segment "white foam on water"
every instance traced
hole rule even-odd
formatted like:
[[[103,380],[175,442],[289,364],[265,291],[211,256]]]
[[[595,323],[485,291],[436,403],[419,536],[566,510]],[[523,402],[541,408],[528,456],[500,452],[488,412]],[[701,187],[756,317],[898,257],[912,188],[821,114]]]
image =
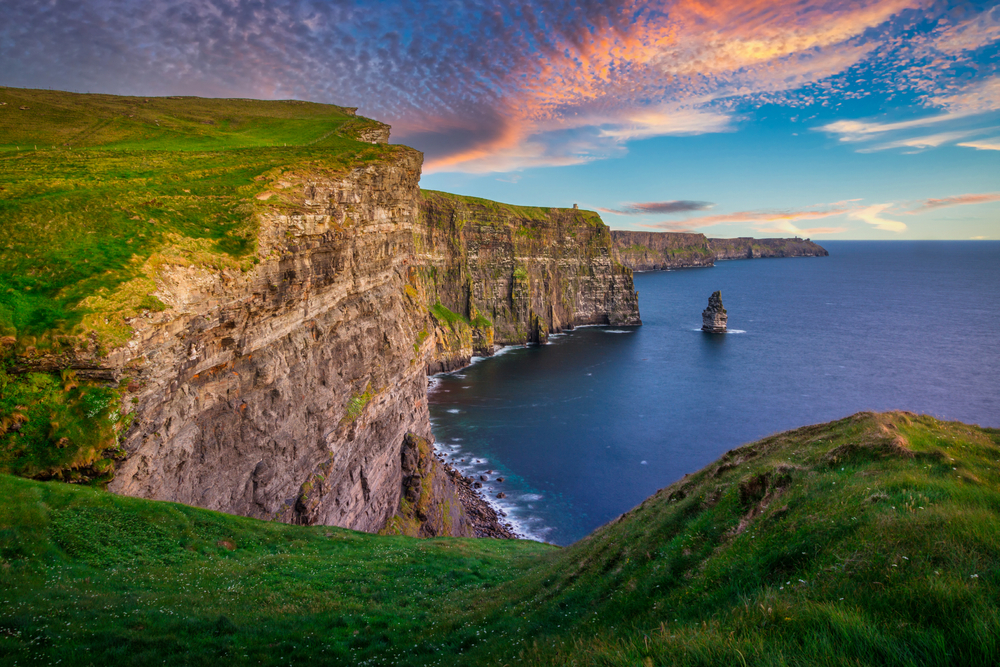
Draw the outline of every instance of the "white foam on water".
[[[644,460],[643,459],[640,463],[640,465],[648,465],[648,461]]]
[[[462,411],[456,408],[454,408],[452,409],[448,409],[447,412],[453,414],[458,414]]]
[[[727,334],[744,334],[748,332],[746,330],[730,329],[725,332],[720,332]],[[692,329],[689,331],[703,332],[703,329],[699,328]]]
[[[604,329],[602,332],[612,334],[629,334],[635,331],[629,330],[620,330],[608,329]]]

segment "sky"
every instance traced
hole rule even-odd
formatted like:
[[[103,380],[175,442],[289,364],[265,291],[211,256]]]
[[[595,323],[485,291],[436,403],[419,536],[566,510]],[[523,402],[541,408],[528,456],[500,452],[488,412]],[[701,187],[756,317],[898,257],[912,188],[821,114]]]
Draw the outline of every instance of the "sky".
[[[549,1],[429,0],[421,2],[281,0],[0,0],[0,85],[133,95],[186,95],[307,100],[359,107],[359,113],[392,124],[393,140],[425,152],[422,187],[528,205],[581,207],[599,211],[611,228],[647,231],[697,231],[712,236],[798,236],[822,239],[1000,239],[1000,3],[921,0],[801,0]]]

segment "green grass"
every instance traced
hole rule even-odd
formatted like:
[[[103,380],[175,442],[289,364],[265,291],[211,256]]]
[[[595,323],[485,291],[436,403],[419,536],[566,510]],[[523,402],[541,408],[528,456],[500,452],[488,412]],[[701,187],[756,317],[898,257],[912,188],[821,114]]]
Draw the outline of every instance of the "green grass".
[[[564,550],[529,542],[379,537],[330,528],[285,526],[57,484],[0,478],[0,662],[118,665],[171,663],[435,665],[993,665],[1000,659],[1000,431],[899,413],[868,414],[776,435],[731,452],[715,463],[660,492],[626,515]]]
[[[23,357],[86,345],[87,334],[95,332],[104,350],[123,344],[131,333],[125,318],[164,307],[153,295],[158,270],[165,264],[193,264],[216,268],[250,269],[257,249],[257,211],[278,201],[260,202],[254,197],[278,181],[305,172],[342,172],[349,167],[392,155],[396,149],[354,140],[359,132],[377,127],[376,122],[354,116],[342,107],[289,101],[214,100],[195,98],[137,98],[0,88],[0,161],[0,223],[5,233],[0,241],[0,336]]]
[[[471,326],[469,320],[462,315],[452,311],[445,306],[439,301],[429,307],[429,311],[439,323],[446,324],[454,329],[463,325]]]
[[[596,212],[581,209],[538,207],[507,204],[476,197],[421,189],[422,198],[443,208],[454,208],[460,204],[477,209],[477,216],[481,218],[483,211],[498,217],[506,218],[513,222],[524,221],[548,221],[554,212],[573,213],[592,226],[605,226],[600,217]],[[531,236],[532,230],[519,225],[517,232],[522,235]]]
[[[64,392],[59,374],[23,372],[42,358],[46,368],[66,368],[73,357],[97,358],[127,342],[132,334],[129,318],[167,308],[155,293],[163,268],[171,266],[194,266],[213,271],[249,271],[261,259],[258,244],[259,214],[266,208],[295,211],[295,198],[282,192],[301,192],[301,181],[321,175],[335,176],[359,165],[390,158],[403,148],[356,140],[359,134],[384,127],[341,107],[292,101],[217,100],[194,98],[139,98],[0,88],[0,189],[0,407],[0,471],[42,478],[108,481],[121,427],[116,409],[93,411],[85,406],[111,390],[87,382]]]

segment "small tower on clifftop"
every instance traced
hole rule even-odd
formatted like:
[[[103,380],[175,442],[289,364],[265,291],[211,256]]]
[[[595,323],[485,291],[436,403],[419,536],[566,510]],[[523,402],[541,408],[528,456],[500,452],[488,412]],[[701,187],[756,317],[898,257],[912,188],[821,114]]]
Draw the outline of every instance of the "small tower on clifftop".
[[[723,306],[721,298],[721,291],[716,291],[709,297],[708,307],[702,312],[703,320],[702,331],[713,333],[725,333],[727,330],[727,312]]]

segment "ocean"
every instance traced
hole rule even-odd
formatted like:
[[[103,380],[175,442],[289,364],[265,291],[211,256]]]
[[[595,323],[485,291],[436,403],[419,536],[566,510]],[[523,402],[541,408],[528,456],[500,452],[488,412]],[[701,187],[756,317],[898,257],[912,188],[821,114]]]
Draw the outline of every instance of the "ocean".
[[[553,338],[549,345],[507,348],[460,371],[434,377],[429,392],[433,429],[439,450],[464,473],[489,476],[484,491],[523,535],[561,545],[572,543],[682,477],[703,467],[728,450],[779,431],[844,417],[861,410],[904,410],[1000,428],[1000,242],[839,242],[824,242],[830,257],[726,261],[709,268],[635,274],[643,327],[585,327]],[[721,290],[731,333],[716,335],[701,333],[701,313],[714,290]]]

